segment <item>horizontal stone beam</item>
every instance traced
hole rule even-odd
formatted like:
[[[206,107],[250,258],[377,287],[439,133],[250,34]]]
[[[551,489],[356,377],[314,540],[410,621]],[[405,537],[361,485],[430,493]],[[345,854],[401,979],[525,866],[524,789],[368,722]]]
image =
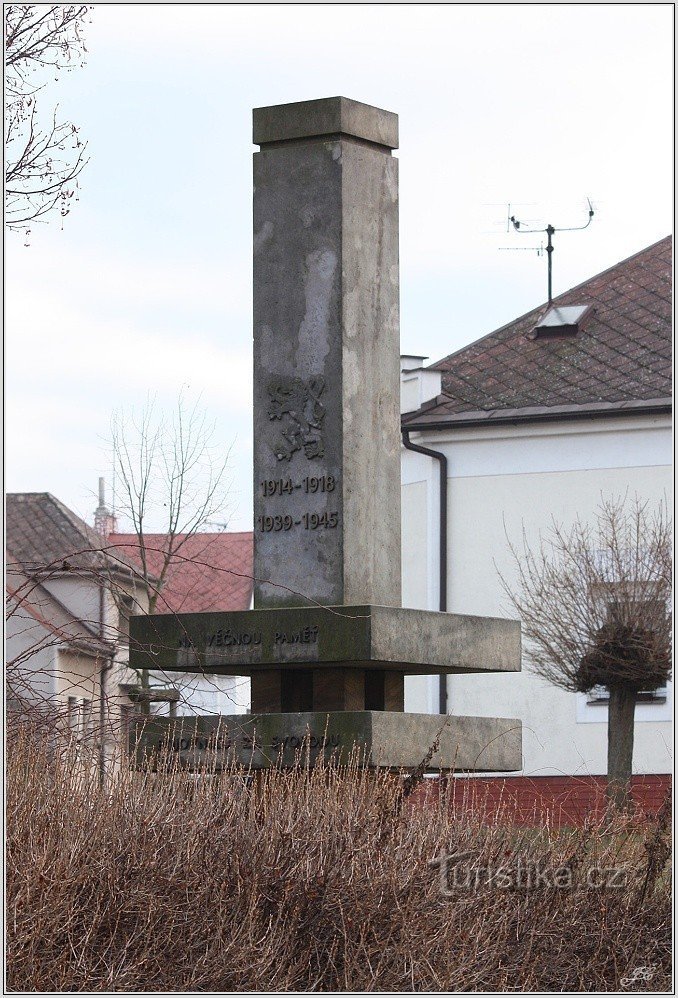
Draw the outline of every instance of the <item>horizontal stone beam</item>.
[[[380,669],[416,675],[520,671],[521,654],[520,622],[511,620],[379,606],[348,606],[340,607],[316,607],[172,615],[135,616],[130,619],[130,664],[132,668],[195,673],[247,676],[262,669],[302,667]]]
[[[293,766],[297,761],[313,765],[320,759],[335,759],[343,765],[356,753],[362,766],[412,771],[422,763],[437,739],[439,746],[426,768],[432,772],[443,770],[485,772],[518,771],[522,765],[521,723],[515,719],[408,714],[376,711],[356,712],[324,712],[242,715],[215,717],[158,718],[140,720],[132,726],[130,750],[137,767],[159,768],[178,765],[189,770],[219,771],[230,766],[242,766],[253,770]]]

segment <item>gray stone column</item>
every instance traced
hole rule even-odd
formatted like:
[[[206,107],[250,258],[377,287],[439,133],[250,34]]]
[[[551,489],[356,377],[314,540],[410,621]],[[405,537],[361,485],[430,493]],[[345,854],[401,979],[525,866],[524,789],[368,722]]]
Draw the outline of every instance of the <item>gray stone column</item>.
[[[391,154],[397,142],[397,115],[341,97],[255,109],[253,139],[261,148],[254,156],[254,472],[255,608],[303,606],[310,601],[331,605],[352,604],[400,605],[399,273],[398,268],[398,162]]]

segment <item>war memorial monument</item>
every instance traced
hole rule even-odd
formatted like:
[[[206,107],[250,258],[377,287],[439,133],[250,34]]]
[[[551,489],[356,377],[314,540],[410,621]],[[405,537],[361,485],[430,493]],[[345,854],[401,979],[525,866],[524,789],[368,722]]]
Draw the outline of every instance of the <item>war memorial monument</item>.
[[[137,728],[137,751],[145,759],[162,748],[192,767],[204,759],[233,759],[252,769],[291,764],[299,753],[312,762],[320,755],[345,759],[355,746],[366,765],[408,770],[420,764],[437,737],[439,748],[428,768],[508,772],[521,767],[521,728],[518,720],[404,713],[404,676],[520,670],[520,624],[514,621],[401,608],[398,189],[398,115],[340,97],[256,109],[253,114],[254,168],[254,610],[132,617],[129,664],[134,668],[250,677],[251,715],[147,720]]]

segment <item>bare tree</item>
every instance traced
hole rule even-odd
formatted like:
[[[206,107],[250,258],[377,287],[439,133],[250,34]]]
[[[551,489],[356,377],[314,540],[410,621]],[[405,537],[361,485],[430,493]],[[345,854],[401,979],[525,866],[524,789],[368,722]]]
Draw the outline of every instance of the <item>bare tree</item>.
[[[38,105],[38,93],[46,87],[46,76],[84,65],[84,25],[92,8],[87,5],[9,5],[5,7],[5,152],[5,218],[9,229],[28,230],[31,223],[44,220],[56,210],[62,218],[68,214],[79,176],[87,161],[85,157],[86,144],[81,140],[78,127],[72,123],[58,120],[58,105],[48,114],[42,113]]]
[[[620,808],[630,802],[635,705],[638,693],[663,687],[670,675],[671,631],[669,604],[671,589],[671,526],[666,502],[654,507],[640,499],[601,499],[592,525],[578,519],[569,530],[555,523],[534,549],[523,535],[522,551],[510,544],[518,575],[517,587],[501,575],[504,592],[521,618],[536,672],[553,684],[570,691],[587,692],[601,685],[609,689],[607,778],[609,800]]]
[[[144,592],[148,592],[148,606],[143,609],[150,614],[157,612],[158,604],[173,567],[182,561],[184,547],[190,538],[202,531],[225,511],[228,495],[226,476],[229,454],[214,445],[215,427],[196,403],[191,405],[181,395],[170,419],[158,414],[153,403],[149,402],[138,418],[118,412],[113,417],[111,429],[116,487],[116,513],[124,515],[131,523],[140,562],[140,578]],[[143,691],[150,688],[149,670],[141,670],[140,681]],[[162,546],[148,540],[151,533],[162,534]]]

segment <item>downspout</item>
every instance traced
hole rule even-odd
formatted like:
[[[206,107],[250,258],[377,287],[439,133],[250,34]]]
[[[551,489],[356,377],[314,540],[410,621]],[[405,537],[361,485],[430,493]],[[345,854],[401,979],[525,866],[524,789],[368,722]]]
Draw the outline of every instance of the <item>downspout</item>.
[[[105,756],[105,724],[106,720],[105,709],[106,660],[103,656],[100,660],[100,670],[99,679],[100,683],[99,700],[99,784],[103,790],[105,782],[106,761]],[[99,637],[103,643],[105,630],[105,597],[103,583],[100,579],[99,584]]]
[[[447,506],[447,459],[444,453],[427,448],[411,442],[409,437],[410,431],[402,429],[402,440],[405,448],[433,458],[439,462],[439,498],[440,502],[439,517],[439,610],[447,613],[447,537],[448,529]],[[447,714],[448,699],[447,688],[447,675],[439,675],[439,714]]]
[[[108,658],[101,656],[100,663],[99,679],[100,683],[99,700],[99,747],[98,758],[99,784],[102,789],[105,785],[106,773],[106,760],[105,735],[107,719],[106,702],[106,674],[113,668],[114,652]],[[100,578],[99,583],[99,635],[101,642],[105,643],[106,635],[105,606],[105,582]]]

